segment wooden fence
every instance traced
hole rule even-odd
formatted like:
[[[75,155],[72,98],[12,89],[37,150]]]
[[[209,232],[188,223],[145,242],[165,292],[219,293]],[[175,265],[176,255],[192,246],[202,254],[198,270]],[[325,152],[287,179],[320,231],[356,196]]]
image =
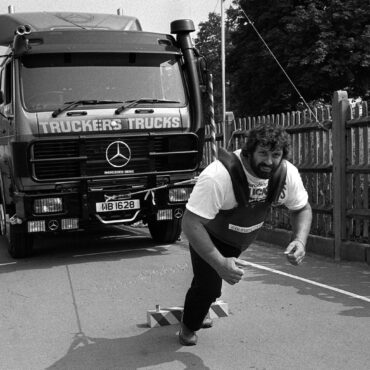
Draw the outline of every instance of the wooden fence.
[[[370,142],[370,119],[367,101],[354,104],[345,91],[336,91],[333,97],[332,105],[314,110],[315,116],[307,111],[301,112],[292,112],[273,115],[243,118],[222,124],[216,124],[216,146],[234,150],[241,147],[245,139],[245,132],[259,124],[272,123],[284,127],[291,136],[292,144],[292,163],[298,168],[309,195],[309,200],[313,210],[313,219],[308,250],[324,254],[339,260],[346,259],[370,262],[369,232],[370,228],[370,156],[369,152]],[[267,229],[280,230],[291,230],[288,211],[282,207],[272,209],[265,223]],[[210,127],[206,127],[206,137],[203,166],[212,161]]]

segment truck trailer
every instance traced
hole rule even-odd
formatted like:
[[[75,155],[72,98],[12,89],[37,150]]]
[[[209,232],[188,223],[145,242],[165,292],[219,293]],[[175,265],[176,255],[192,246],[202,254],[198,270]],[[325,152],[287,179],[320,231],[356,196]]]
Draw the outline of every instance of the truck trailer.
[[[0,231],[7,237],[10,255],[17,259],[32,255],[35,235],[50,233],[56,235],[73,231],[88,229],[96,224],[105,225],[119,224],[130,225],[140,222],[147,225],[153,239],[158,242],[170,243],[177,240],[181,232],[181,218],[201,161],[204,139],[204,101],[207,73],[205,60],[194,47],[190,35],[195,29],[192,21],[188,19],[172,21],[170,35],[143,31],[138,18],[120,15],[62,12],[0,13],[0,44],[3,50],[0,57]]]

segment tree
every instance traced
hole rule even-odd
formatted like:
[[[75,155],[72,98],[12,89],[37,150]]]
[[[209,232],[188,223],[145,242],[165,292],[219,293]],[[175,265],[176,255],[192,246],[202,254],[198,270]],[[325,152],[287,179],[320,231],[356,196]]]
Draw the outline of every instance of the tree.
[[[241,0],[239,3],[292,80],[306,101],[322,100],[329,103],[335,90],[346,89],[350,95],[369,97],[370,93],[370,44],[369,3],[358,0],[305,0],[291,1],[271,0],[267,1]],[[234,93],[237,97],[237,111],[243,115],[250,115],[276,113],[286,110],[294,110],[301,99],[258,36],[244,16],[239,15],[233,19],[237,24],[232,36],[233,48],[230,57],[230,65],[236,85]]]
[[[226,69],[227,79],[230,83],[230,107],[239,116],[277,113],[289,110],[295,110],[302,100],[247,20],[241,9],[245,11],[253,24],[306,101],[310,102],[319,101],[330,103],[334,90],[345,89],[354,97],[370,98],[370,3],[362,0],[269,0],[262,1],[254,0],[234,0],[234,7],[227,10],[226,27]],[[215,101],[221,101],[220,32],[220,16],[210,12],[209,21],[200,24],[201,27],[196,44],[209,61],[209,66],[214,75]]]
[[[222,118],[222,99],[221,54],[221,15],[214,12],[208,14],[208,21],[199,24],[199,31],[195,40],[195,45],[203,56],[206,58],[208,68],[213,78],[213,84],[215,108],[215,113],[216,119],[221,120]],[[229,17],[227,17],[225,27],[226,31],[225,44],[225,54],[228,55],[232,47],[230,35],[232,24]],[[226,79],[228,86],[230,83],[230,77],[226,69]]]

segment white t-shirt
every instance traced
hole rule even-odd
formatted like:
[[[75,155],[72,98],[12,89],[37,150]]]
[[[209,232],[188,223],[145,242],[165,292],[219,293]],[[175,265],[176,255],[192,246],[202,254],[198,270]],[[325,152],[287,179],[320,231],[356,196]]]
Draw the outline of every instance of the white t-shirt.
[[[233,190],[231,179],[229,173],[220,161],[216,160],[206,167],[202,172],[199,177],[187,203],[186,208],[197,215],[207,219],[214,219],[219,211],[235,208],[237,204]],[[286,182],[282,192],[276,205],[285,205],[290,211],[298,210],[304,207],[308,201],[308,194],[303,184],[297,168],[291,163],[287,161],[287,169]],[[266,198],[267,192],[268,180],[257,178],[248,173],[243,166],[250,188],[250,202],[255,202],[262,201]],[[241,149],[234,152],[240,160]]]

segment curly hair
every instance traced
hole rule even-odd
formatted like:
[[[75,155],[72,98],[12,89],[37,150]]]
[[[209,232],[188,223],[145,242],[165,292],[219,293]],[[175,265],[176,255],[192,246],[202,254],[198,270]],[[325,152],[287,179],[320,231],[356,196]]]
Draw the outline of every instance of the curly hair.
[[[248,132],[246,135],[246,139],[247,139],[242,148],[242,154],[246,157],[253,154],[257,146],[259,145],[267,147],[271,150],[277,150],[281,149],[283,152],[283,159],[289,159],[291,155],[291,143],[289,134],[285,130],[284,128],[268,124],[266,125],[261,125],[250,130]]]

